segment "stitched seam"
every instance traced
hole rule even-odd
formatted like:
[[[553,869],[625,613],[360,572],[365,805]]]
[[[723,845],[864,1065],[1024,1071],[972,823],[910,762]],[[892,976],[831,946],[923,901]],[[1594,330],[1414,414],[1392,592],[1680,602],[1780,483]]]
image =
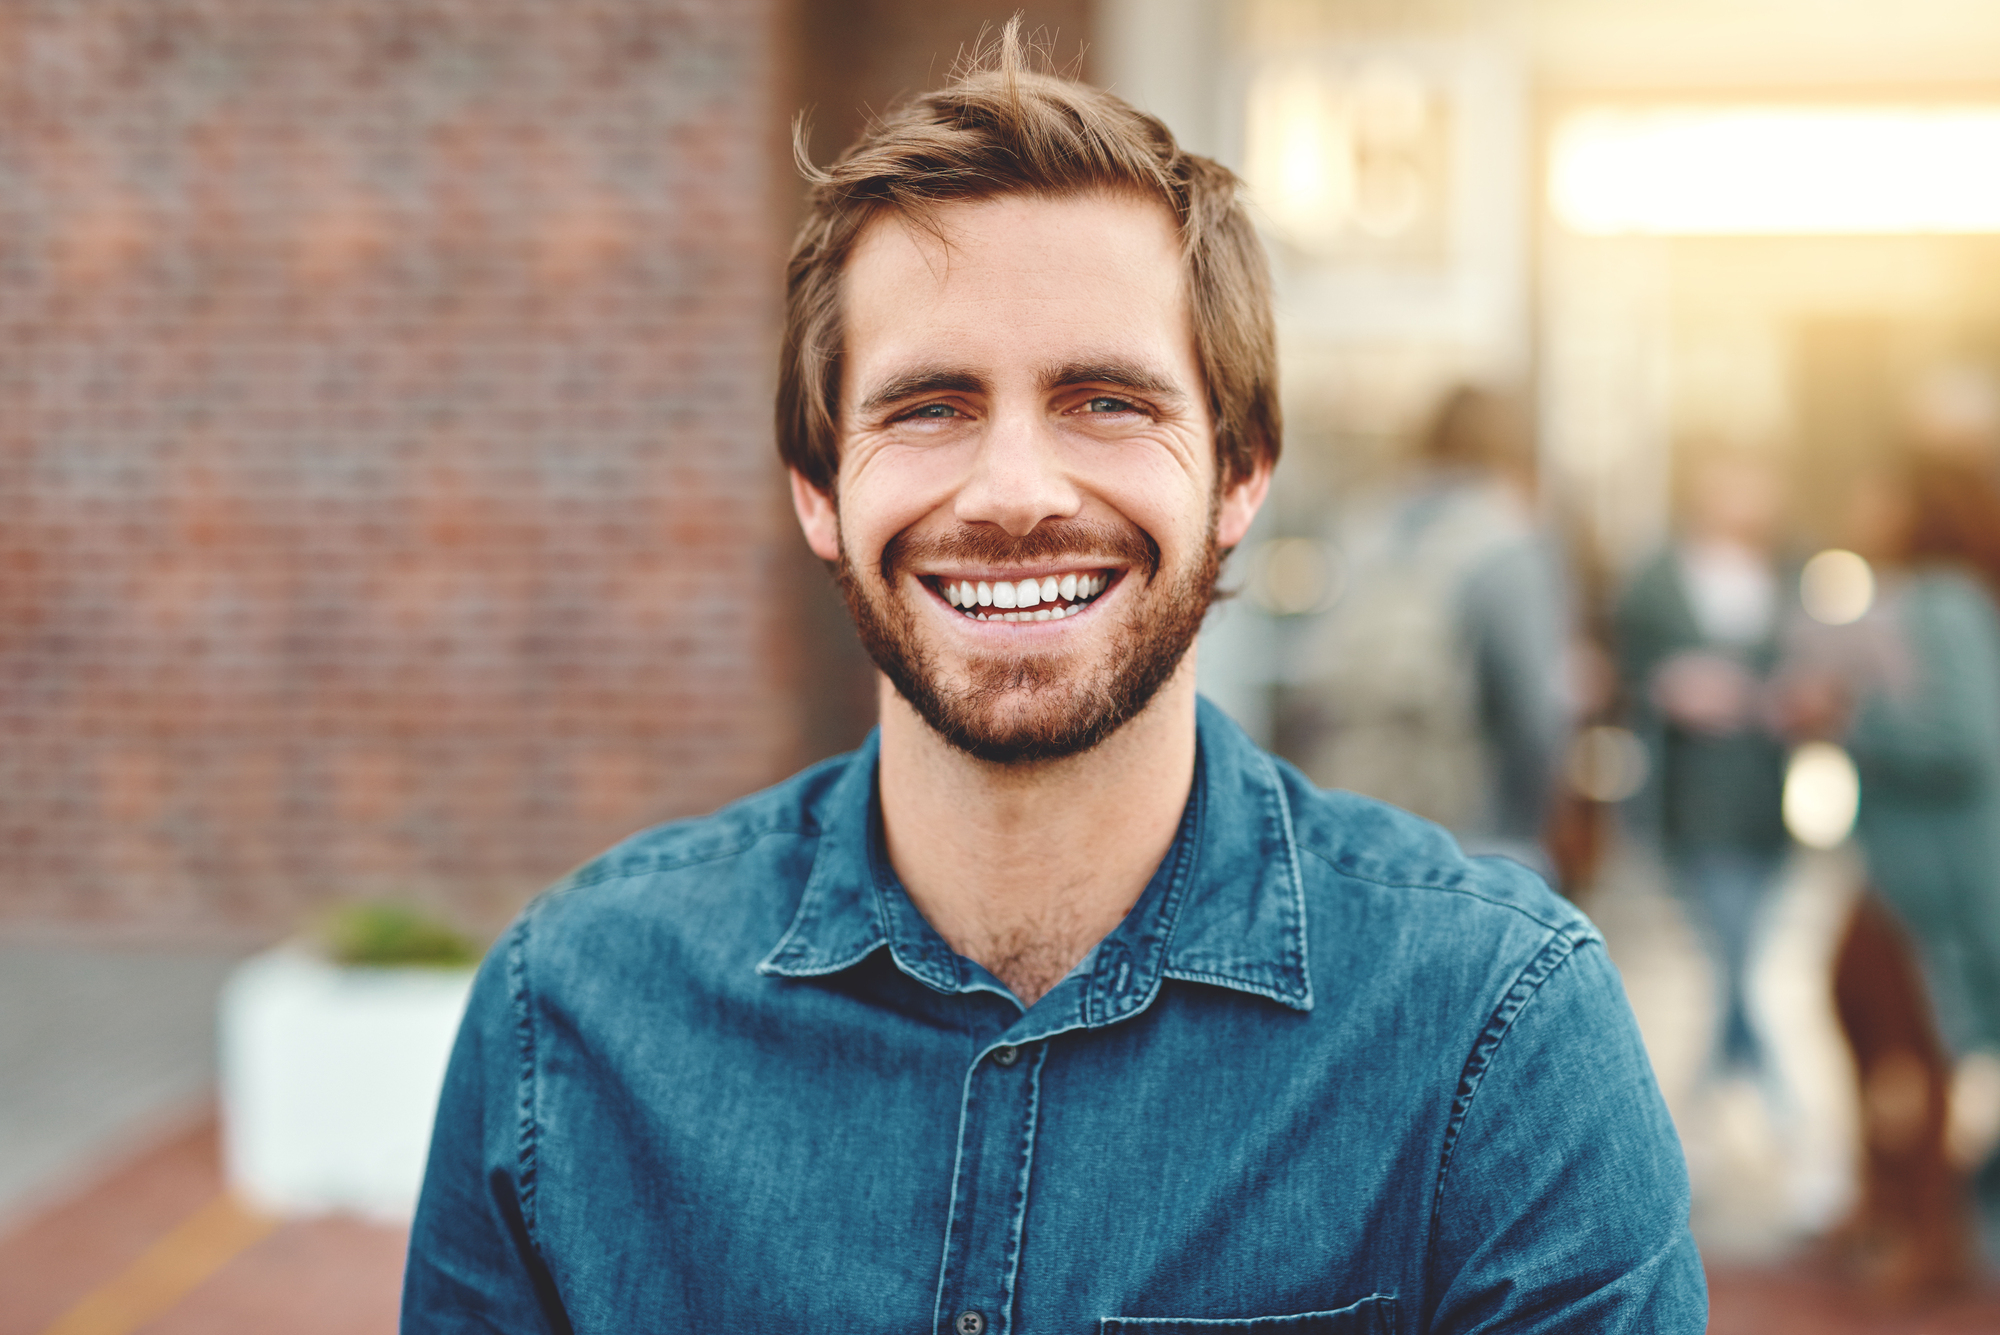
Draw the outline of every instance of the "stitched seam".
[[[1341,1308],[1287,1315],[1247,1318],[1206,1318],[1163,1316],[1142,1317],[1118,1316],[1098,1318],[1100,1331],[1115,1334],[1128,1326],[1138,1328],[1166,1325],[1212,1327],[1220,1332],[1260,1325],[1275,1328],[1286,1324],[1352,1315],[1370,1307],[1387,1315],[1392,1333],[1396,1328],[1397,1299],[1394,1295],[1377,1293]]]
[[[515,1013],[519,1063],[517,1106],[517,1187],[524,1226],[531,1242],[539,1250],[536,1203],[538,1130],[535,1102],[536,1048],[526,963],[526,936],[531,919],[525,915],[513,931],[508,958],[510,990]]]
[[[637,862],[608,859],[590,864],[570,874],[557,883],[548,893],[559,894],[608,882],[662,872],[679,870],[740,855],[768,837],[775,835],[806,836],[812,833],[803,823],[797,826],[773,827],[760,830],[725,847],[697,853],[660,853],[644,855],[642,860]]]
[[[1343,867],[1320,850],[1308,848],[1308,852],[1342,877],[1385,888],[1428,891],[1461,895],[1513,911],[1547,929],[1556,932],[1571,932],[1580,924],[1574,922],[1552,921],[1535,913],[1522,905],[1488,895],[1473,887],[1448,885],[1422,881],[1395,881],[1371,876]]]
[[[790,963],[772,964],[771,960],[776,958],[777,952],[758,965],[758,972],[766,976],[806,978],[827,976],[847,970],[886,945],[884,940],[876,940],[830,962],[808,966]]]
[[[1180,967],[1171,967],[1162,969],[1162,977],[1183,981],[1219,986],[1256,995],[1294,1007],[1301,1003],[1302,999],[1298,993],[1276,985],[1257,982],[1238,974],[1211,973]]]
[[[1165,919],[1165,929],[1156,954],[1159,964],[1146,998],[1131,1009],[1130,1015],[1149,1007],[1158,996],[1162,980],[1167,974],[1167,962],[1173,955],[1173,942],[1178,932],[1187,894],[1206,835],[1207,818],[1206,787],[1206,757],[1198,759],[1190,825],[1184,847],[1180,851],[1169,885],[1168,901],[1162,908]]]
[[[1527,964],[1504,995],[1476,1041],[1464,1065],[1454,1097],[1452,1116],[1446,1129],[1435,1187],[1425,1252],[1427,1271],[1434,1266],[1443,1197],[1457,1142],[1479,1090],[1515,1020],[1558,968],[1572,957],[1579,943],[1560,930]]]
[[[809,929],[809,924],[817,922],[817,917],[808,915],[808,902],[811,896],[819,857],[824,850],[823,846],[815,849],[812,867],[801,890],[799,903],[788,926],[778,942],[757,965],[758,972],[766,974],[779,971],[781,967],[778,963],[794,946],[794,940]]]
[[[1028,1073],[1029,1097],[1022,1128],[1022,1164],[1017,1178],[1009,1240],[1009,1260],[1003,1284],[1005,1327],[1010,1334],[1017,1328],[1018,1316],[1015,1305],[1026,1211],[1028,1204],[1039,1114],[1041,1073],[1048,1056],[1049,1045],[1044,1043],[1037,1051],[1033,1067]]]
[[[1173,948],[1189,884],[1200,861],[1206,823],[1205,760],[1198,751],[1196,772],[1190,795],[1170,851],[1173,862],[1158,917],[1163,926],[1158,947],[1152,956],[1159,961],[1146,995],[1114,1016],[1107,998],[1113,983],[1107,982],[1103,958],[1093,964],[1083,1006],[1084,1028],[1099,1028],[1127,1019],[1149,1008],[1158,997],[1162,982],[1169,974]],[[1136,967],[1137,962],[1129,948],[1120,943],[1111,943],[1128,956],[1128,966]]]
[[[962,1086],[961,1105],[943,1252],[934,1302],[933,1333],[944,1329],[944,1301],[947,1283],[951,1276],[954,1244],[960,1241],[953,1238],[953,1226],[958,1222],[961,1176],[964,1170],[966,1127],[973,1091],[973,1082],[980,1058],[976,1060],[965,1076]]]
[[[1293,930],[1290,941],[1292,965],[1303,983],[1303,1004],[1310,1009],[1313,999],[1309,962],[1309,947],[1307,941],[1307,909],[1302,869],[1298,860],[1298,845],[1291,817],[1289,800],[1275,765],[1267,755],[1258,752],[1269,785],[1266,791],[1275,805],[1283,834],[1293,886]]]
[[[655,852],[640,855],[642,862],[616,862],[609,858],[593,859],[558,882],[549,893],[555,893],[651,872],[676,870],[740,854],[767,836],[784,834],[810,836],[820,834],[817,816],[818,802],[825,797],[823,790],[798,811],[784,811],[763,815],[762,823],[738,835],[737,842],[724,848],[698,853]],[[808,789],[821,773],[853,762],[853,752],[822,760],[793,776],[793,781]]]

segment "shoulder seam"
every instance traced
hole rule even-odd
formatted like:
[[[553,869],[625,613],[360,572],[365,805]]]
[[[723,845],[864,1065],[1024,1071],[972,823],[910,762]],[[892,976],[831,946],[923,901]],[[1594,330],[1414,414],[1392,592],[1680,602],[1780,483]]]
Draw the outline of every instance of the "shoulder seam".
[[[1516,1019],[1557,969],[1574,957],[1576,950],[1591,939],[1580,940],[1557,928],[1544,946],[1527,962],[1501,999],[1474,1044],[1464,1064],[1454,1096],[1451,1116],[1444,1134],[1427,1235],[1425,1254],[1427,1271],[1434,1261],[1446,1181],[1454,1157],[1456,1144],[1484,1078]]]
[[[524,1227],[531,1243],[538,1249],[536,1201],[538,1125],[535,1097],[536,1075],[536,1049],[532,1001],[527,978],[526,939],[532,915],[523,915],[513,930],[508,948],[508,974],[515,1021],[519,1063],[517,1102],[517,1189]]]
[[[1591,939],[1595,936],[1586,919],[1576,922],[1552,921],[1523,905],[1495,897],[1471,886],[1446,884],[1422,880],[1393,880],[1372,876],[1342,866],[1321,850],[1307,846],[1306,851],[1342,877],[1390,889],[1422,890],[1461,895],[1512,911],[1552,932],[1567,933],[1582,929],[1582,939]]]
[[[552,888],[550,893],[559,894],[611,881],[661,872],[680,870],[739,855],[753,847],[764,838],[775,835],[810,837],[815,833],[802,824],[768,827],[747,833],[726,846],[678,855],[667,853],[648,854],[632,860],[619,860],[614,853],[593,860],[565,877]]]

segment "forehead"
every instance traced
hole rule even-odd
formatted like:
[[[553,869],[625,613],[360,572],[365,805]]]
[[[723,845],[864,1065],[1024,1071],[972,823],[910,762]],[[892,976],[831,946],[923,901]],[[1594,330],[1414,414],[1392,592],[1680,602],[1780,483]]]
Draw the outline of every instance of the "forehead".
[[[857,241],[843,274],[843,313],[850,370],[863,373],[882,362],[955,353],[997,363],[1018,357],[1044,364],[1051,356],[1124,354],[1189,359],[1192,352],[1177,223],[1165,204],[1131,194],[1092,193],[1058,197],[1011,195],[942,206],[929,229],[893,212],[872,221]]]

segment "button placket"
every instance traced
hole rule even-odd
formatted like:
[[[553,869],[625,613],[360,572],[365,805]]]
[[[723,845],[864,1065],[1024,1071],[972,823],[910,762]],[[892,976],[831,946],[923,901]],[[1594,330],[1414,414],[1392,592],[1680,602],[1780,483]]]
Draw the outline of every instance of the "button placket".
[[[1047,1055],[1047,1043],[996,1048],[972,1065],[964,1085],[957,1158],[936,1309],[935,1335],[1007,1335],[1012,1326],[1012,1309],[1037,1128],[1040,1072]]]

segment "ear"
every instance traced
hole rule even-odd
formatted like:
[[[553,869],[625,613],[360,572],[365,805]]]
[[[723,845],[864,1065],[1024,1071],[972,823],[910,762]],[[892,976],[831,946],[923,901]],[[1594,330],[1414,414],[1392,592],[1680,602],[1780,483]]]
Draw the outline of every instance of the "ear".
[[[789,478],[794,508],[808,545],[815,555],[826,561],[835,561],[841,555],[837,509],[833,498],[820,490],[796,469],[789,469]]]
[[[1224,490],[1217,515],[1216,540],[1218,546],[1226,551],[1237,546],[1248,531],[1268,492],[1272,469],[1270,461],[1260,459],[1251,471],[1230,483]]]

